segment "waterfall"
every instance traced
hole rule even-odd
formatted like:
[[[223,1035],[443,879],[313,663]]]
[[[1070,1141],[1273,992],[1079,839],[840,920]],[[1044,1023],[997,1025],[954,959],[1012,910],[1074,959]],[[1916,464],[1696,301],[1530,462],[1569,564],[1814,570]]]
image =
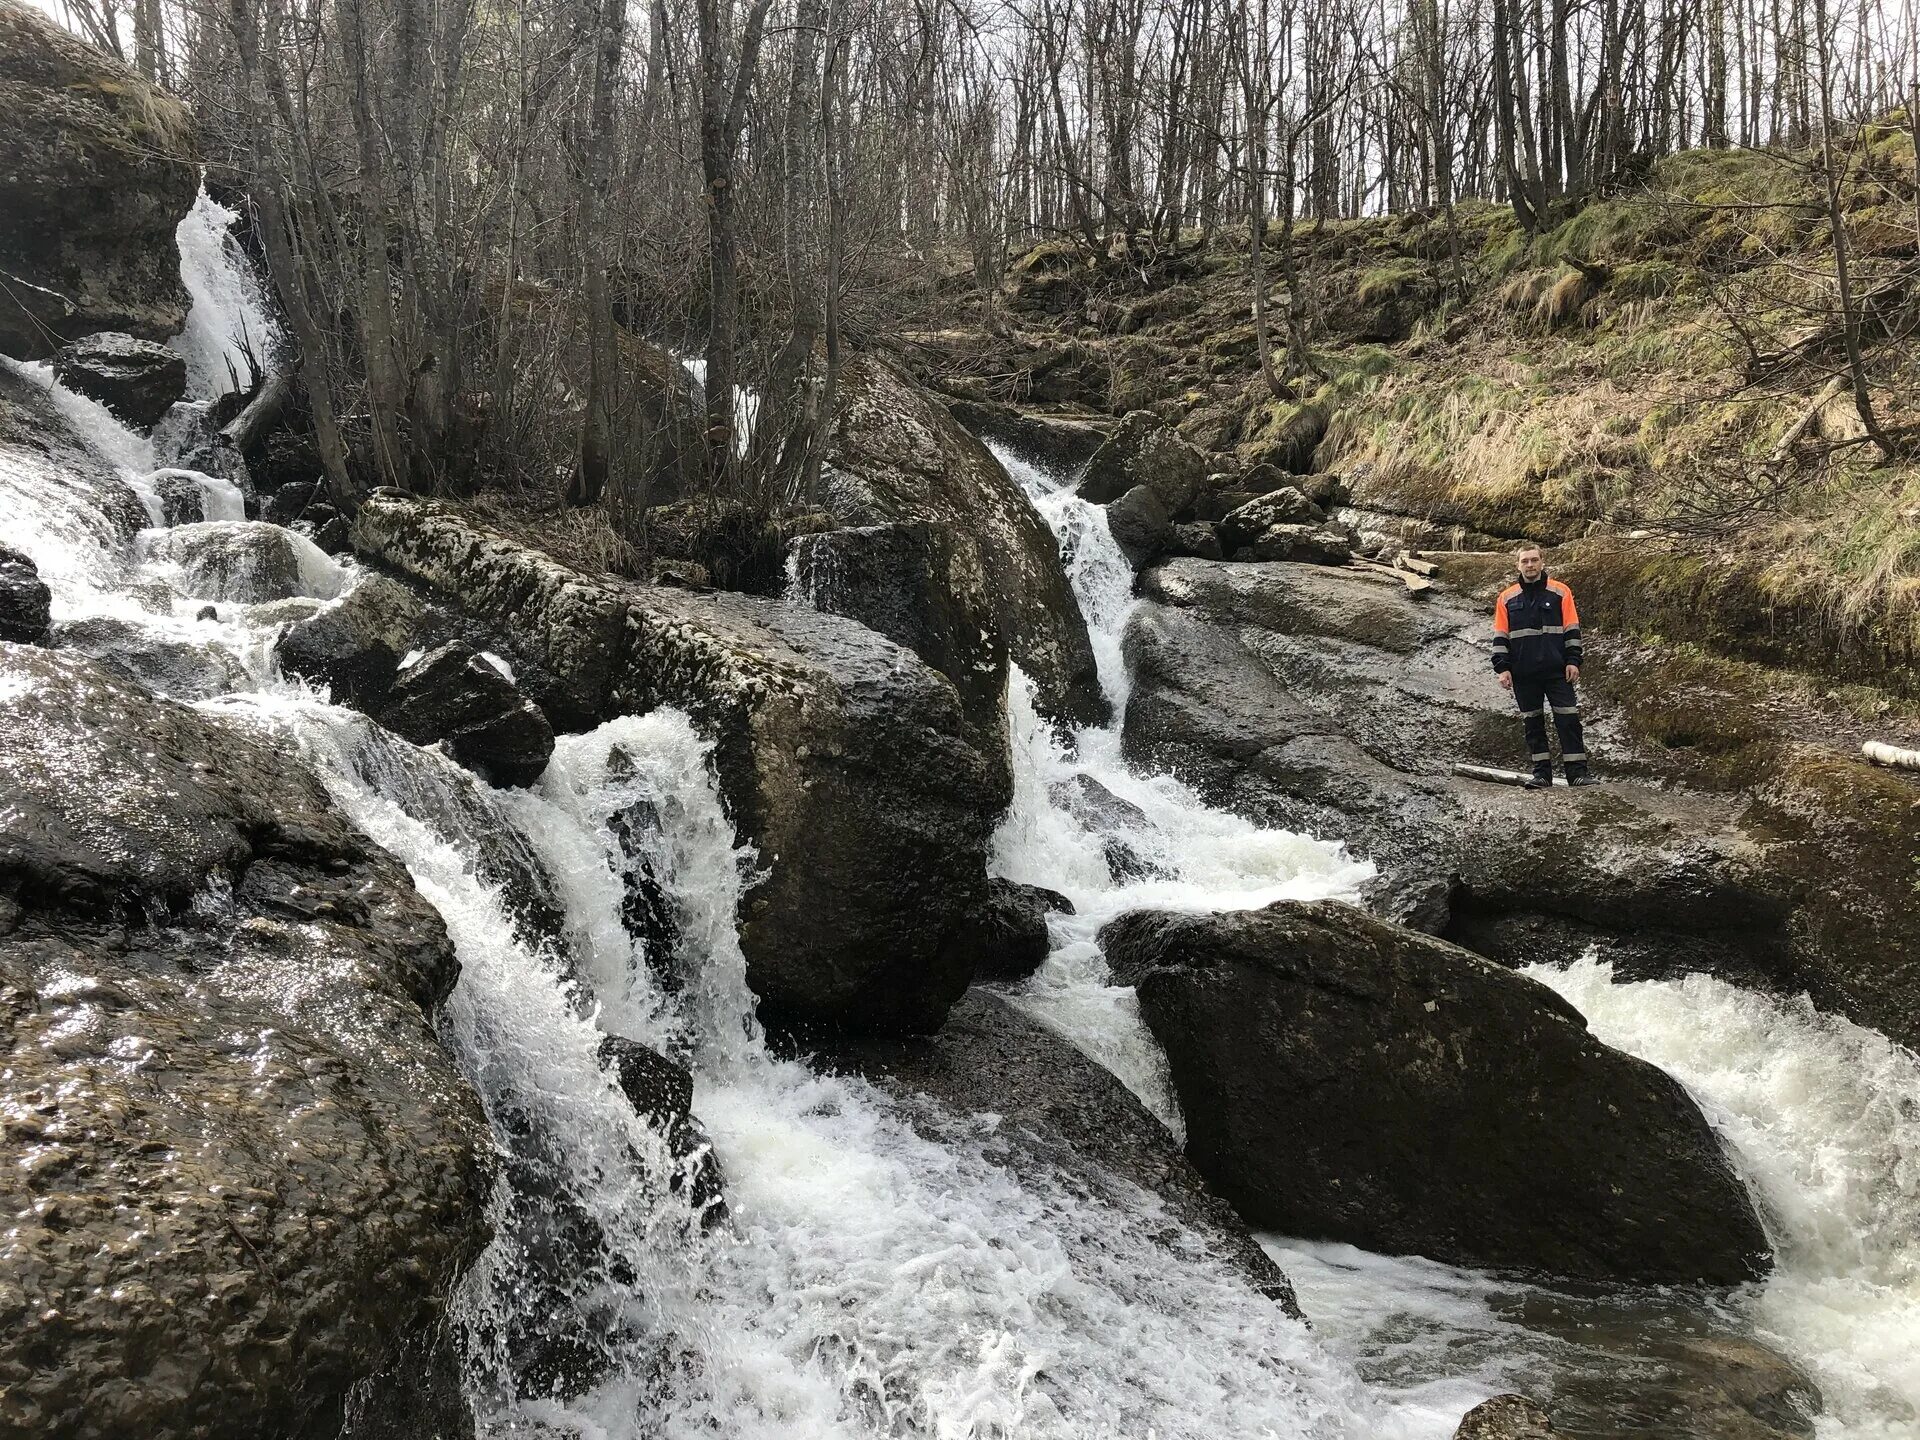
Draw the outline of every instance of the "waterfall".
[[[285,342],[260,278],[244,257],[232,231],[238,213],[215,200],[202,188],[188,213],[175,230],[181,257],[181,278],[192,301],[185,326],[169,347],[186,360],[190,395],[203,402],[214,400],[234,388],[235,378],[244,386],[250,377],[249,352],[265,368]]]
[[[454,1338],[482,1435],[606,1437],[937,1437],[1210,1440],[1226,1435],[1311,1440],[1441,1440],[1461,1409],[1383,1402],[1346,1362],[1232,1271],[1200,1255],[1177,1257],[1155,1236],[1158,1200],[1141,1192],[1122,1205],[1043,1172],[1015,1174],[997,1160],[993,1118],[902,1110],[873,1087],[771,1051],[756,1026],[736,924],[740,899],[760,861],[739,844],[719,798],[708,741],[675,711],[620,718],[561,740],[537,788],[500,792],[276,672],[271,651],[280,624],[351,594],[359,569],[287,543],[300,599],[224,603],[206,620],[159,513],[137,538],[117,521],[171,460],[34,367],[17,367],[77,428],[83,465],[0,448],[0,522],[50,581],[58,623],[111,617],[145,642],[225,659],[219,693],[182,697],[268,734],[305,760],[345,813],[401,861],[447,925],[462,971],[439,1020],[442,1038],[485,1105],[505,1165],[492,1205],[493,1239],[453,1299]],[[667,1139],[634,1111],[599,1058],[606,1035],[640,1040],[692,1069],[695,1106],[725,1173],[728,1221],[704,1227],[685,1197],[663,1184]],[[230,481],[197,476],[214,521],[204,540],[272,540],[279,527],[237,525]],[[215,227],[206,231],[207,296],[245,295],[239,250]],[[650,939],[633,934],[622,911],[641,880],[655,889],[671,923]],[[1330,851],[1300,841],[1302,862],[1338,866]],[[193,395],[202,404],[221,381],[199,366]],[[1127,790],[1161,814],[1186,802]]]

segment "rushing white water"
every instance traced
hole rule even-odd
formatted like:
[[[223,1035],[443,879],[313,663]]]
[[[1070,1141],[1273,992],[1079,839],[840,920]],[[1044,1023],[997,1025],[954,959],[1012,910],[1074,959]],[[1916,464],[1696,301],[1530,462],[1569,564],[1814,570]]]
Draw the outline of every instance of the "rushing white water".
[[[352,586],[357,572],[296,548],[289,572],[265,528],[237,520],[225,481],[193,479],[214,518],[188,539],[234,545],[223,583],[271,575],[304,598],[222,603],[204,620],[173,530],[103,520],[119,484],[160,494],[152,449],[62,391],[51,396],[92,452],[91,474],[68,473],[30,450],[0,449],[0,520],[51,581],[60,622],[114,616],[142,644],[245,657],[197,702],[236,723],[263,728],[305,758],[347,814],[400,859],[447,924],[462,970],[440,1024],[453,1055],[482,1098],[507,1162],[492,1207],[494,1239],[464,1282],[453,1313],[467,1388],[486,1436],[661,1437],[1202,1437],[1440,1437],[1431,1416],[1378,1402],[1345,1363],[1228,1268],[1170,1252],[1155,1238],[1154,1197],[1100,1198],[1042,1173],[1016,1175],[991,1158],[994,1119],[902,1111],[871,1086],[771,1054],[755,1026],[736,914],[757,862],[739,849],[719,799],[706,742],[674,712],[620,718],[560,742],[537,789],[502,793],[274,672],[270,646],[279,626]],[[599,1058],[606,1035],[636,1038],[692,1067],[696,1106],[725,1169],[728,1221],[708,1228],[669,1185],[666,1139],[633,1111]],[[622,917],[640,882],[655,886],[672,926],[653,954]]]
[[[1126,910],[1152,908],[1198,912],[1259,907],[1282,899],[1353,898],[1373,867],[1348,856],[1340,846],[1255,824],[1205,803],[1172,775],[1138,775],[1121,754],[1121,729],[1129,687],[1121,639],[1133,605],[1133,570],[1111,535],[1104,508],[1081,500],[1068,484],[997,444],[990,447],[1058,536],[1070,582],[1085,614],[1104,692],[1114,708],[1107,726],[1083,728],[1067,742],[1036,712],[1031,684],[1016,671],[1009,696],[1015,794],[995,841],[993,868],[1006,877],[1055,889],[1073,902],[1076,912],[1050,919],[1053,951],[1039,972],[1009,997],[1117,1074],[1179,1136],[1185,1129],[1167,1081],[1164,1056],[1140,1020],[1132,987],[1114,985],[1095,938],[1101,926]]]
[[[1699,974],[1677,982],[1617,982],[1610,965],[1591,957],[1562,970],[1537,967],[1530,973],[1559,990],[1584,1013],[1598,1038],[1659,1064],[1686,1084],[1726,1140],[1761,1205],[1777,1250],[1777,1269],[1748,1301],[1757,1328],[1810,1370],[1826,1397],[1823,1436],[1920,1436],[1920,1057],[1875,1032],[1817,1011],[1803,999],[1784,1000],[1758,995]]]
[[[175,232],[181,255],[181,276],[192,302],[184,329],[168,346],[187,361],[189,393],[201,401],[211,400],[249,382],[254,360],[264,369],[283,343],[271,303],[255,270],[246,263],[232,232],[238,213],[211,198],[203,188]]]

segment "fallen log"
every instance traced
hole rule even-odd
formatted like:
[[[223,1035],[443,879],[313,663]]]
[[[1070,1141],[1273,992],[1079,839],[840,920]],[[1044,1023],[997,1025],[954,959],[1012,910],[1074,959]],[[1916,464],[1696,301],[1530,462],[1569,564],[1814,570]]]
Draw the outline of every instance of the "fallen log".
[[[1863,755],[1869,762],[1888,768],[1916,771],[1920,771],[1920,749],[1902,747],[1878,741],[1866,741],[1862,747]]]
[[[222,438],[244,456],[254,449],[279,418],[292,394],[295,373],[290,367],[272,374],[247,404],[220,432]]]
[[[1452,773],[1458,777],[1487,783],[1511,786],[1526,786],[1531,776],[1523,772],[1456,761],[1452,767]],[[1565,780],[1556,777],[1553,783],[1557,786],[1565,786]]]

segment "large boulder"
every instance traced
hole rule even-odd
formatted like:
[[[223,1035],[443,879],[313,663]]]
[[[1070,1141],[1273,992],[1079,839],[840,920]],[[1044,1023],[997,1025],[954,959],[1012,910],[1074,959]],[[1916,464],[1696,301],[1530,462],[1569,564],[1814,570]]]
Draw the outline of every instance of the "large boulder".
[[[1118,1079],[1067,1041],[990,991],[972,990],[956,1005],[940,1034],[925,1039],[875,1040],[836,1046],[828,1063],[861,1074],[907,1105],[919,1125],[933,1130],[959,1117],[994,1116],[991,1151],[1017,1174],[1034,1174],[1050,1185],[1065,1180],[1071,1189],[1144,1222],[1155,1211],[1141,1203],[1141,1191],[1152,1197],[1168,1224],[1153,1223],[1150,1232],[1188,1266],[1203,1256],[1297,1315],[1292,1286],[1231,1207],[1211,1191],[1165,1128]],[[1100,1239],[1077,1234],[1068,1215],[1061,1234],[1070,1246]]]
[[[1170,517],[1184,517],[1205,486],[1210,467],[1206,454],[1180,437],[1149,411],[1136,411],[1126,416],[1088,461],[1077,492],[1090,503],[1105,504],[1118,499],[1140,484],[1148,487],[1156,494]]]
[[[1166,1050],[1173,1082],[1189,1124],[1188,1153],[1202,1173],[1257,1226],[1471,1266],[1541,1271],[1564,1277],[1660,1283],[1740,1284],[1762,1275],[1770,1254],[1755,1208],[1706,1121],[1680,1084],[1654,1066],[1599,1044],[1574,1008],[1546,987],[1456,947],[1336,903],[1280,903],[1264,910],[1200,916],[1144,911],[1122,916],[1101,933],[1116,979],[1136,985],[1142,1016]]]
[[[432,1346],[452,1284],[486,1240],[492,1145],[478,1102],[437,1040],[429,1017],[454,984],[457,963],[441,922],[395,862],[333,810],[318,783],[254,733],[147,694],[78,656],[0,644],[0,771],[9,777],[0,825],[0,1089],[14,1151],[0,1175],[0,1314],[0,1433],[78,1437],[334,1437],[349,1400],[377,1409],[377,1390],[419,1378],[400,1359]]]
[[[378,715],[383,725],[417,745],[444,742],[453,759],[496,786],[528,786],[543,772],[554,748],[554,731],[539,707],[525,697],[496,661],[455,640],[408,659],[397,668],[396,678]]]
[[[970,746],[954,686],[897,644],[844,617],[736,593],[695,594],[583,574],[480,526],[446,504],[381,490],[368,498],[355,521],[355,544],[362,556],[423,587],[510,663],[520,686],[562,731],[666,705],[684,709],[713,741],[716,774],[742,841],[753,845],[765,874],[746,896],[740,929],[750,983],[776,1021],[865,1029],[933,1029],[969,981],[964,955],[944,942],[984,896],[987,843],[997,808],[982,760]]]
[[[14,0],[0,0],[0,130],[7,135],[7,161],[0,169],[0,352],[31,360],[51,355],[63,341],[103,331],[120,331],[146,340],[163,340],[182,329],[190,300],[180,280],[175,228],[192,205],[198,184],[194,127],[184,106],[143,79],[135,70],[81,43],[48,14]]]
[[[1072,903],[1057,892],[1000,877],[991,878],[983,904],[951,935],[949,943],[970,950],[969,968],[979,979],[1020,980],[1033,974],[1046,961],[1051,949],[1048,915],[1060,911],[1072,913]]]
[[[388,576],[376,574],[364,576],[341,600],[282,630],[273,653],[283,672],[328,689],[331,699],[374,716],[384,704],[397,676],[401,659],[415,650],[441,646],[455,637],[452,619],[428,604],[410,587]]]
[[[1033,680],[1041,709],[1056,720],[1082,724],[1099,721],[1107,713],[1085,621],[1067,578],[1055,538],[1023,493],[984,445],[965,430],[941,404],[879,357],[863,356],[849,362],[840,380],[823,488],[823,503],[843,524],[861,526],[910,521],[945,525],[954,538],[956,565],[978,577],[965,590],[984,596],[985,610],[970,617],[975,628],[996,630],[1013,661]]]
[[[1013,793],[1006,717],[1007,649],[998,629],[979,625],[979,617],[992,609],[980,571],[968,561],[949,526],[923,523],[904,523],[836,530],[797,538],[791,548],[793,577],[800,594],[818,609],[852,618],[910,650],[954,683],[968,727],[970,743],[988,765],[997,798],[1004,805]]]
[[[150,430],[187,391],[186,359],[158,343],[119,333],[108,332],[89,336],[63,347],[53,359],[54,377],[68,389],[99,402],[124,423],[141,430]]]

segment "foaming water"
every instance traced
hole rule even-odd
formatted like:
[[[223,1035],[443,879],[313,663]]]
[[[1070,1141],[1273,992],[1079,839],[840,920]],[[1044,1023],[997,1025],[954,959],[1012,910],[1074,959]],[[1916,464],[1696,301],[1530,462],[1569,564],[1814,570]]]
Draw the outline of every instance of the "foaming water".
[[[994,839],[994,873],[1059,891],[1074,903],[1075,913],[1051,918],[1052,953],[1039,971],[1009,998],[1111,1070],[1179,1137],[1185,1129],[1167,1079],[1164,1055],[1141,1021],[1132,987],[1115,985],[1096,938],[1100,927],[1124,911],[1145,908],[1198,912],[1253,908],[1288,899],[1355,898],[1373,866],[1350,858],[1339,845],[1260,826],[1204,802],[1175,776],[1137,774],[1122,757],[1121,730],[1129,686],[1122,648],[1123,629],[1135,605],[1132,568],[1111,535],[1104,508],[1079,499],[1066,479],[1043,470],[995,442],[988,446],[1024,490],[1058,537],[1070,582],[1085,614],[1104,692],[1114,707],[1110,722],[1063,739],[1035,709],[1032,686],[1016,669],[1008,691],[1015,797]]]
[[[1675,982],[1618,982],[1611,965],[1590,956],[1564,969],[1538,966],[1527,972],[1558,990],[1581,1010],[1598,1039],[1656,1063],[1682,1080],[1727,1142],[1759,1202],[1777,1253],[1777,1269],[1749,1300],[1755,1326],[1812,1372],[1826,1399],[1823,1436],[1920,1436],[1920,1057],[1873,1031],[1816,1010],[1803,998],[1764,997],[1698,973]]]

